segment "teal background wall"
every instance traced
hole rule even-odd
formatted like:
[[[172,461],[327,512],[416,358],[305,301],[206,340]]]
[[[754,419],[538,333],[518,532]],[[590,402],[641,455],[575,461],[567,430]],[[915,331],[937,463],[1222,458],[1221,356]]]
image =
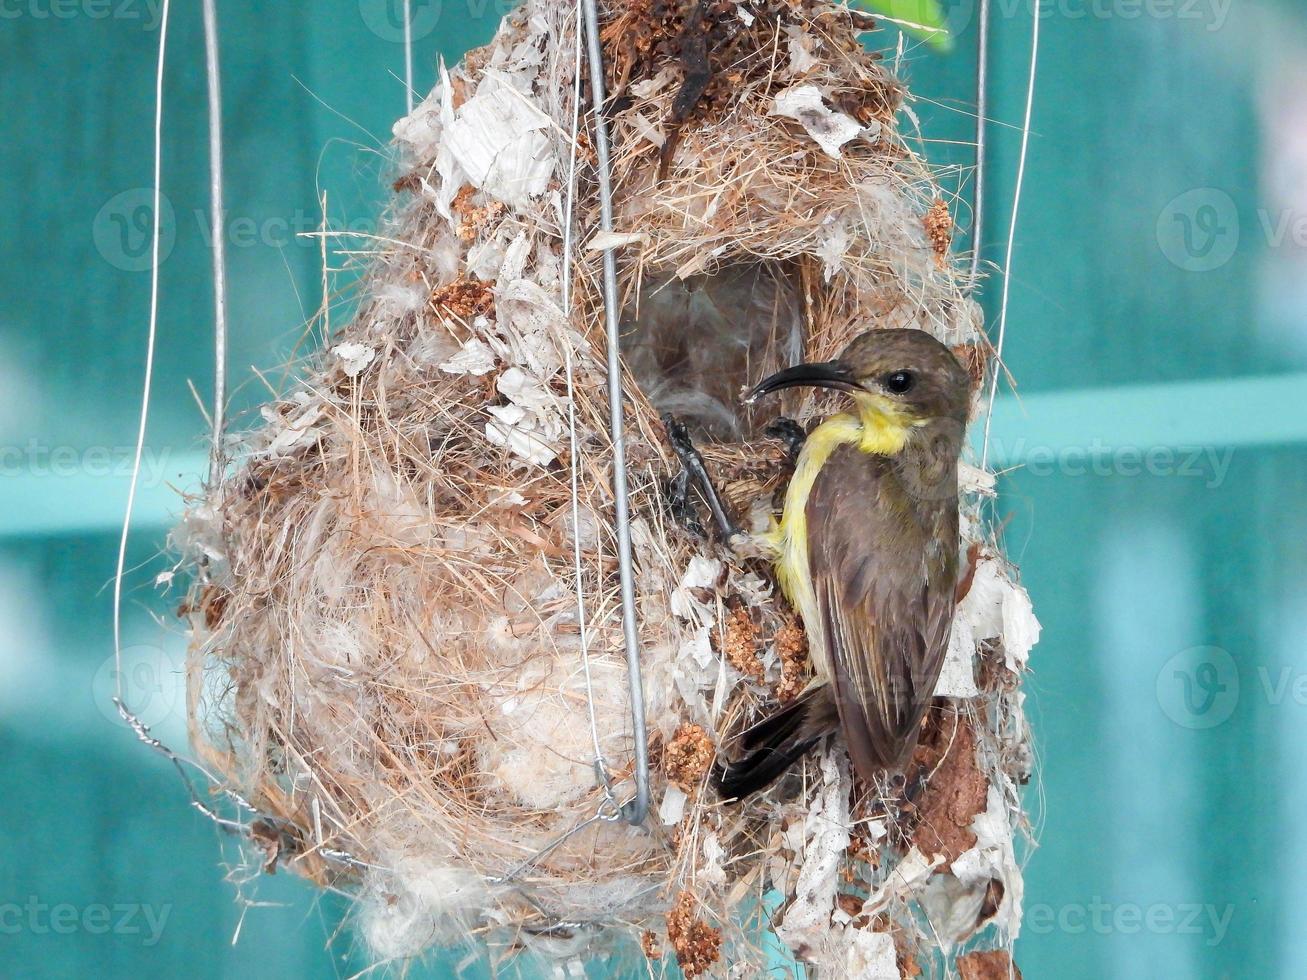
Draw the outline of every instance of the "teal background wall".
[[[1045,629],[1027,686],[1043,774],[1030,792],[1043,846],[1031,859],[1019,960],[1029,978],[1307,977],[1307,847],[1298,825],[1307,803],[1301,752],[1307,733],[1307,552],[1307,14],[1300,5],[1206,0],[1054,0],[1043,6],[1041,70],[1013,276],[1006,358],[1020,385],[995,414],[993,452],[1007,467],[998,508]],[[367,966],[341,922],[345,904],[280,875],[237,886],[222,880],[223,840],[187,803],[173,772],[134,741],[110,708],[110,581],[142,376],[148,285],[145,263],[157,3],[12,0],[0,5],[0,346],[0,975],[7,977],[349,977]],[[404,104],[402,37],[389,0],[324,0],[303,6],[222,4],[235,404],[257,405],[263,387],[250,366],[277,366],[294,347],[320,295],[317,243],[293,234],[317,228],[321,189],[334,227],[367,228],[385,199],[383,145]],[[171,26],[164,167],[170,249],[164,263],[157,383],[126,611],[129,698],[167,741],[183,742],[179,637],[151,616],[164,608],[153,587],[176,494],[201,468],[203,422],[186,384],[211,389],[203,53],[198,8],[177,4]],[[974,0],[945,0],[960,38],[950,55],[909,43],[904,68],[936,161],[968,166],[972,123]],[[984,258],[1000,260],[1015,167],[1031,25],[1029,4],[994,0],[991,192]],[[417,88],[430,87],[437,55],[451,59],[490,36],[503,7],[471,1],[415,5]],[[456,956],[438,958],[418,973],[442,976]],[[998,280],[985,296],[993,319]]]

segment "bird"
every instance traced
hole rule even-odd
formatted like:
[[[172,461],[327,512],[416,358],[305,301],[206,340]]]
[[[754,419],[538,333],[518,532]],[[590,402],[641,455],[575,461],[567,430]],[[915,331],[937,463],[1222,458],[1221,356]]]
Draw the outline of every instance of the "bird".
[[[903,778],[943,665],[954,614],[960,561],[957,472],[970,405],[970,376],[947,346],[918,329],[873,329],[858,335],[833,361],[802,363],[766,377],[747,394],[746,402],[799,386],[833,389],[849,397],[851,410],[830,416],[803,439],[785,495],[781,517],[761,543],[773,560],[778,584],[805,625],[813,671],[812,680],[797,698],[744,731],[733,740],[744,755],[715,769],[714,782],[723,799],[743,799],[767,787],[826,736],[840,731],[856,773],[872,785],[881,774]],[[708,488],[710,506],[717,495]],[[716,500],[715,517],[724,511]]]
[[[755,372],[769,372],[801,358],[802,300],[798,287],[783,269],[764,264],[737,266],[708,275],[685,276],[646,272],[623,314],[622,356],[641,390],[661,413],[672,412],[695,434],[715,442],[740,442],[761,431],[775,413],[767,406],[754,407],[740,404],[739,379]]]

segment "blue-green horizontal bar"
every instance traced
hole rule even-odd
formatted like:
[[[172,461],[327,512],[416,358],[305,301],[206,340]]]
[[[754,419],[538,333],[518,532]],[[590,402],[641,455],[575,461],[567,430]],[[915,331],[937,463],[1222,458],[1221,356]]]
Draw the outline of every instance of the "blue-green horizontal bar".
[[[1000,397],[996,402],[990,427],[990,463],[1002,466],[1014,466],[1037,455],[1075,451],[1089,455],[1129,449],[1144,453],[1157,448],[1205,448],[1220,449],[1307,443],[1307,372],[1282,375],[1067,391]],[[984,427],[983,418],[972,427],[972,443],[979,453]]]
[[[93,450],[69,450],[41,454],[32,460],[25,471],[15,472],[7,466],[0,478],[0,538],[97,533],[121,528],[130,486],[130,461],[120,453],[102,455]],[[208,455],[198,452],[146,454],[137,488],[133,522],[135,528],[159,530],[176,522],[183,509],[181,490],[195,490],[208,466]]]

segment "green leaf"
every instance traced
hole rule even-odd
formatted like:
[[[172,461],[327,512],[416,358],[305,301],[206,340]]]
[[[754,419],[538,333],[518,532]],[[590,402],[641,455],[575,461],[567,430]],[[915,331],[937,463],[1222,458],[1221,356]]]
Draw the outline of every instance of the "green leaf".
[[[893,21],[905,32],[924,39],[933,47],[941,51],[951,50],[954,41],[947,29],[944,11],[939,0],[850,0],[851,5]]]

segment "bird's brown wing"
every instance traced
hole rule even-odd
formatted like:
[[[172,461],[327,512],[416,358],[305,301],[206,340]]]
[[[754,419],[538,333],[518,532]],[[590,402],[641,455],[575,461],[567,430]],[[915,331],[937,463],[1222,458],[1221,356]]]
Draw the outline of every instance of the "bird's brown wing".
[[[934,690],[945,654],[953,616],[958,560],[958,518],[956,492],[931,500],[910,492],[894,459],[867,455],[845,446],[834,453],[819,474],[807,503],[809,562],[821,623],[819,641],[825,645],[840,722],[856,770],[867,780],[884,771],[900,771],[914,748],[920,723]]]

